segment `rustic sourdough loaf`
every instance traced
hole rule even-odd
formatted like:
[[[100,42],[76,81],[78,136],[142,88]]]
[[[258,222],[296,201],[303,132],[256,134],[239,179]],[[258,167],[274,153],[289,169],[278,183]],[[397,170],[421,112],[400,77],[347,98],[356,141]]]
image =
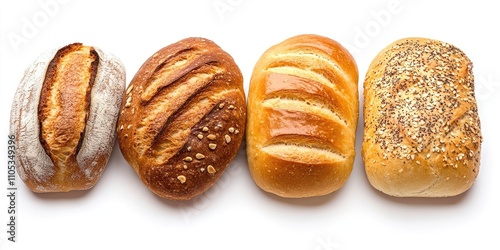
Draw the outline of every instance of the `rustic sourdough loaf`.
[[[137,72],[127,89],[121,107],[121,114],[118,124],[118,135],[120,148],[125,158],[148,188],[160,197],[176,200],[188,200],[204,192],[217,181],[237,153],[243,138],[245,127],[246,107],[242,74],[231,56],[210,40],[202,38],[187,38],[161,49],[148,59]]]
[[[27,69],[15,94],[11,114],[10,132],[16,137],[16,164],[19,176],[33,192],[61,192],[88,189],[95,185],[104,170],[112,151],[116,136],[115,128],[119,112],[119,108],[125,87],[125,69],[117,58],[95,47],[75,43],[54,51],[43,54]]]

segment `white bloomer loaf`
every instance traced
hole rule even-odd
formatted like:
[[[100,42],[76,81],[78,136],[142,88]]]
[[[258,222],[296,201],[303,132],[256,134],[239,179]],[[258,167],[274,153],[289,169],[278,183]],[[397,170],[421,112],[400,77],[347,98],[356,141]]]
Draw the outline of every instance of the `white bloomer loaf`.
[[[125,88],[125,69],[117,58],[96,48],[76,43],[41,55],[25,72],[14,98],[11,113],[10,132],[16,138],[16,164],[19,176],[33,192],[64,192],[74,190],[84,190],[93,187],[100,177],[111,154],[116,136],[116,125],[121,101]]]
[[[355,153],[355,135],[358,118],[358,73],[356,63],[347,50],[338,43],[328,38],[315,35],[300,35],[288,39],[268,49],[256,63],[250,83],[247,125],[247,155],[250,171],[254,180],[259,187],[266,191],[283,197],[296,198],[318,196],[328,194],[342,187],[350,175],[353,165]]]
[[[462,51],[452,45],[439,41],[423,38],[406,38],[395,42],[380,52],[373,60],[367,72],[364,84],[364,135],[362,149],[362,154],[368,179],[373,187],[391,196],[406,197],[438,197],[459,195],[469,189],[478,175],[480,160],[480,150],[482,139],[476,102],[474,94],[474,80],[471,61]]]

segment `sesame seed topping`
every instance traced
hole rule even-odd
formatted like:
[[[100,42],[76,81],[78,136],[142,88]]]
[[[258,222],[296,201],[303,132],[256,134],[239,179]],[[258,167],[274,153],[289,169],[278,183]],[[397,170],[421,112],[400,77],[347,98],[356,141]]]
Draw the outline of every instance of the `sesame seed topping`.
[[[203,154],[199,153],[198,153],[195,155],[196,159],[200,160],[205,158],[205,156]]]
[[[212,140],[212,141],[216,139],[216,135],[212,134],[209,134],[207,137],[207,139]]]
[[[205,168],[201,167],[203,168],[200,168],[200,171],[203,172],[205,171]]]
[[[236,128],[234,132],[235,136],[237,133],[238,135],[240,131],[237,129]]]
[[[202,128],[202,131],[206,132],[209,131],[209,128],[205,126],[205,127]]]
[[[229,135],[225,135],[225,140],[228,145],[231,141],[231,137]]]
[[[122,124],[120,127],[120,130],[123,130],[124,128],[124,126]]]
[[[231,105],[227,108],[230,110],[234,109],[236,108],[232,105]]]
[[[228,129],[229,133],[234,133],[235,129],[232,127],[231,127]]]
[[[202,140],[203,138],[203,133],[202,135],[201,133],[197,135],[198,139]]]
[[[185,157],[183,160],[187,162],[191,162],[193,160],[192,157]]]
[[[368,127],[373,126],[374,137],[366,137],[365,141],[369,141],[379,145],[385,158],[412,159],[418,159],[417,153],[422,153],[429,160],[434,152],[440,155],[444,162],[443,166],[458,167],[457,161],[462,164],[467,161],[475,160],[478,156],[468,150],[472,148],[475,153],[482,141],[474,94],[474,78],[472,72],[472,64],[464,53],[452,45],[431,40],[427,41],[408,39],[399,42],[386,50],[365,81],[365,90],[370,89],[377,100],[373,106],[366,106],[365,122]],[[466,112],[456,123],[457,115],[457,109],[462,109]],[[367,103],[373,103],[372,99]],[[421,164],[419,160],[415,164]]]
[[[186,177],[184,175],[181,175],[177,176],[177,178],[180,182],[182,184],[186,182]]]
[[[215,150],[217,146],[217,144],[211,143],[210,142],[209,147],[211,150]]]
[[[220,110],[221,109],[224,107],[224,103],[220,103],[219,106]]]

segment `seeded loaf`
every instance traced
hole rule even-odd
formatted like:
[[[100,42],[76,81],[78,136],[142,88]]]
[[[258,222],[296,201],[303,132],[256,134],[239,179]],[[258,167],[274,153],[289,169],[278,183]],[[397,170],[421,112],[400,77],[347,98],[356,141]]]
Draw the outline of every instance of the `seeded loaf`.
[[[232,57],[211,41],[203,38],[188,38],[161,49],[147,60],[137,72],[127,89],[123,100],[117,129],[120,149],[124,157],[133,168],[146,186],[153,192],[161,197],[174,200],[189,200],[210,188],[219,178],[237,153],[243,138],[245,128],[246,106],[242,75]]]
[[[367,72],[364,84],[364,137],[362,147],[362,154],[368,179],[373,187],[391,196],[406,197],[438,197],[459,195],[469,189],[478,175],[480,160],[480,148],[482,140],[476,102],[474,94],[474,80],[471,61],[462,51],[452,45],[439,41],[423,38],[406,38],[395,42],[380,52],[374,59]]]
[[[311,197],[329,194],[341,188],[351,174],[355,153],[355,135],[358,118],[358,73],[356,63],[347,50],[338,43],[328,38],[316,35],[300,35],[288,39],[268,49],[260,58],[256,64],[250,82],[247,127],[247,157],[251,174],[257,185],[264,190],[282,197],[293,198]]]
[[[16,164],[19,176],[32,191],[41,193],[50,192],[65,192],[73,190],[84,190],[93,187],[100,177],[109,159],[116,137],[115,129],[121,101],[125,88],[125,69],[117,58],[102,51],[98,48],[75,43],[54,51],[42,54],[26,71],[16,92],[12,107],[10,125],[10,133],[16,136]]]

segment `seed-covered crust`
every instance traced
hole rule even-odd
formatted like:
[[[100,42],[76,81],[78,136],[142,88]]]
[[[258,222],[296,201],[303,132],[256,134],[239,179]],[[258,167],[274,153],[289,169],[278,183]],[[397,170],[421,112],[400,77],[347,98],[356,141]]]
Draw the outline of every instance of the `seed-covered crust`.
[[[364,85],[364,124],[363,157],[368,178],[374,187],[388,194],[396,196],[452,196],[463,192],[471,186],[479,171],[481,135],[480,125],[474,93],[474,80],[471,61],[463,52],[454,46],[443,42],[420,38],[409,38],[396,41],[378,54],[368,69]]]

